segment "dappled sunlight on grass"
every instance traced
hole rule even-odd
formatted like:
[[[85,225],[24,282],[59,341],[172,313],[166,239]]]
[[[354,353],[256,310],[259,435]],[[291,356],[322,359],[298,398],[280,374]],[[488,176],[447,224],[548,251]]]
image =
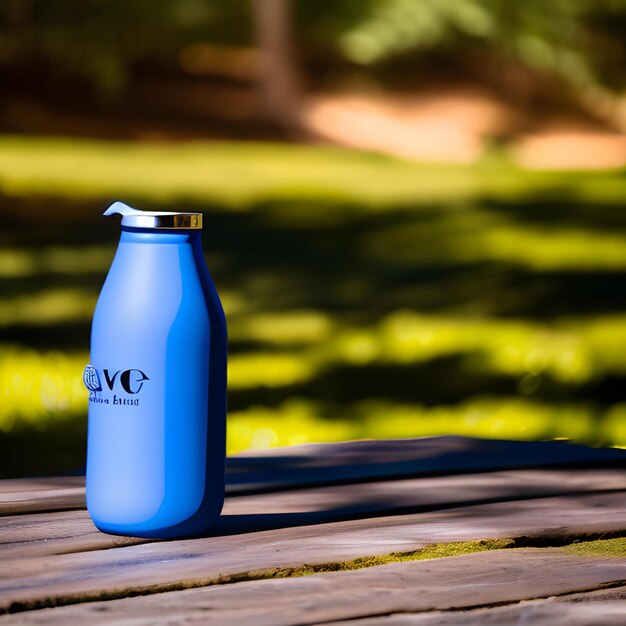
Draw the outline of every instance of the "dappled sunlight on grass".
[[[149,198],[155,202],[169,201],[177,197],[227,201],[231,206],[243,208],[255,196],[275,193],[295,197],[329,194],[336,198],[353,195],[352,180],[368,175],[371,183],[370,199],[387,199],[390,189],[399,197],[415,194],[418,182],[411,179],[411,166],[397,164],[396,160],[368,155],[356,156],[352,153],[335,149],[301,149],[295,146],[204,143],[169,145],[132,145],[122,142],[4,137],[0,142],[0,181],[5,192],[13,194],[30,193],[67,194],[83,198],[113,194],[127,194]],[[446,185],[439,181],[428,184],[428,177],[424,177],[428,187],[423,191],[448,196]],[[465,170],[458,169],[459,184],[465,189],[474,188],[474,182]],[[374,178],[383,169],[385,175]]]
[[[562,320],[557,323],[542,324],[525,321],[453,316],[427,316],[407,311],[392,313],[373,327],[338,327],[320,341],[288,353],[273,354],[235,355],[231,357],[231,384],[235,387],[268,386],[285,385],[309,379],[321,371],[342,364],[358,367],[373,364],[406,364],[423,362],[451,355],[458,355],[473,359],[467,365],[485,373],[495,373],[521,379],[545,375],[565,384],[580,383],[601,375],[626,373],[626,316],[611,316],[579,320]],[[287,332],[288,341],[280,342],[280,315],[273,330],[278,334],[269,336],[269,343],[292,343],[291,328]],[[247,332],[242,336],[262,341],[268,337]],[[236,330],[230,335],[234,339],[241,338]]]
[[[587,321],[544,325],[525,321],[446,316],[428,317],[405,311],[392,314],[379,325],[377,333],[368,333],[369,340],[376,343],[375,352],[381,360],[389,362],[407,362],[420,361],[448,354],[463,354],[480,353],[485,359],[478,367],[514,376],[548,374],[564,382],[585,380],[593,374],[595,366],[609,366],[602,359],[601,349],[608,337],[603,330],[603,319],[596,322],[593,333],[587,333]],[[613,320],[609,320],[609,339],[626,347],[626,317],[619,319],[622,323],[617,334]],[[612,362],[612,366],[622,367],[626,362],[625,357],[622,364]]]
[[[377,438],[391,437],[384,432],[393,432],[395,437],[430,436],[451,433],[476,437],[532,440],[558,437],[590,442],[613,441],[613,432],[604,433],[600,427],[596,432],[594,424],[596,415],[593,409],[587,406],[565,405],[549,405],[518,398],[494,398],[469,399],[457,405],[447,406],[423,407],[412,405],[400,405],[392,402],[372,400],[362,403],[357,410],[357,414],[363,421],[368,437]]]
[[[495,213],[469,206],[430,214],[428,218],[417,215],[400,223],[381,228],[367,237],[362,244],[365,256],[383,265],[399,266],[418,263],[436,265],[453,262],[460,263],[492,262],[505,263],[539,271],[562,269],[590,270],[595,269],[626,269],[626,234],[593,231],[589,229],[566,227],[550,224],[532,227],[518,223],[518,216]]]
[[[595,233],[584,229],[526,228],[511,225],[492,229],[484,234],[475,243],[477,249],[474,255],[468,254],[475,259],[513,263],[538,270],[567,269],[626,269],[626,236],[604,233]],[[482,255],[478,250],[479,246],[483,251]]]
[[[287,386],[309,379],[314,373],[313,365],[300,355],[276,354],[259,352],[251,355],[234,355],[230,357],[228,366],[229,386],[232,389]]]
[[[10,431],[15,425],[37,425],[44,429],[48,420],[64,420],[87,412],[87,396],[82,381],[82,372],[87,360],[87,355],[68,355],[58,351],[39,353],[33,350],[15,349],[5,346],[0,349],[0,431]]]
[[[296,380],[303,380],[322,370],[341,363],[357,367],[372,364],[411,364],[451,355],[478,356],[481,360],[472,360],[471,366],[482,371],[516,377],[547,375],[563,383],[578,383],[603,374],[626,372],[626,316],[610,316],[585,320],[562,320],[557,323],[542,324],[525,321],[438,315],[432,316],[421,315],[407,310],[391,314],[373,327],[337,327],[325,340],[289,354],[233,357],[233,373],[242,368],[235,385],[248,385],[255,379],[247,367],[258,367],[261,384],[265,370],[274,359],[280,372]],[[235,331],[231,336],[236,339],[240,336]],[[277,319],[276,329],[281,328]],[[254,339],[263,340],[258,334]],[[277,342],[274,336],[269,342]]]
[[[207,259],[227,314],[229,335],[229,451],[346,439],[411,437],[448,434],[515,439],[569,438],[588,443],[626,446],[626,226],[624,172],[527,172],[493,156],[471,166],[423,165],[380,156],[319,147],[263,144],[205,143],[166,145],[60,139],[0,137],[0,198],[6,223],[0,253],[0,432],[6,439],[72,432],[76,442],[85,435],[87,396],[80,377],[88,358],[89,322],[115,248],[118,224],[98,221],[109,199],[117,196],[146,209],[185,209],[205,212]],[[63,468],[80,467],[77,457]]]
[[[515,398],[494,398],[474,398],[457,405],[428,407],[398,404],[390,401],[372,400],[348,406],[340,413],[335,409],[301,399],[291,399],[276,407],[254,406],[244,411],[233,412],[229,417],[228,453],[235,453],[251,448],[263,448],[326,441],[341,441],[351,439],[385,439],[445,435],[450,433],[475,437],[528,440],[559,438],[605,445],[626,445],[626,405],[621,405],[604,414],[588,406],[571,404],[551,405]]]
[[[19,324],[47,325],[57,322],[62,322],[90,319],[94,310],[97,296],[93,290],[89,291],[73,288],[59,288],[26,294],[0,300],[0,326]]]
[[[253,340],[270,344],[285,345],[320,342],[327,339],[332,331],[333,324],[328,315],[314,311],[293,311],[288,313],[260,314],[237,319],[229,325],[229,333],[232,338],[239,340]]]
[[[115,249],[112,245],[105,246],[77,246],[69,247],[53,246],[34,249],[26,249],[4,248],[0,251],[0,278],[16,278],[32,276],[40,276],[47,273],[55,273],[72,275],[77,274],[102,273],[106,272],[113,258]]]
[[[604,421],[604,430],[606,433],[610,433],[610,439],[621,447],[626,447],[626,403],[622,403],[613,406],[608,412]]]
[[[488,195],[523,196],[533,189],[568,186],[569,192],[582,196],[592,192],[594,196],[620,197],[623,191],[612,176],[601,172],[574,177],[564,172],[530,172],[489,160],[470,166],[418,164],[394,158],[333,148],[277,144],[201,142],[170,144],[143,144],[76,139],[5,136],[0,139],[0,187],[6,195],[43,194],[65,197],[86,198],[121,195],[144,198],[160,204],[182,198],[216,202],[221,206],[245,210],[256,200],[277,197],[297,199],[320,198],[360,202],[364,207],[383,209],[392,203],[446,201]]]
[[[340,418],[328,419],[321,415],[315,403],[301,399],[291,399],[276,407],[253,406],[246,410],[229,414],[228,431],[228,453],[233,454],[251,448],[258,449],[315,442],[327,442],[347,440],[357,438],[358,433],[362,431],[362,426],[350,420]]]
[[[420,315],[405,310],[389,316],[372,328],[332,328],[324,316],[309,312],[292,315],[262,316],[258,325],[253,323],[234,325],[233,338],[265,341],[270,345],[297,346],[288,352],[255,351],[234,353],[229,360],[229,385],[232,392],[262,388],[286,388],[312,380],[321,373],[342,365],[366,368],[370,365],[424,362],[447,355],[465,355],[473,370],[513,377],[522,395],[532,395],[542,375],[565,384],[576,384],[603,373],[626,372],[626,317],[603,318],[544,325],[520,321]],[[332,423],[322,418],[306,404],[291,404],[278,411],[271,408],[256,409],[247,415],[245,428],[248,435],[236,435],[244,426],[234,426],[234,438],[252,437],[251,422],[265,429],[280,419],[286,424],[301,424],[292,431],[294,441],[302,439],[304,430],[334,437],[348,431],[359,437],[411,436],[449,432],[479,436],[524,438],[564,436],[593,441],[589,408],[557,408],[520,399],[503,404],[500,400],[427,410],[409,406],[381,403],[363,404],[357,413],[359,419],[343,422],[338,414]],[[0,388],[4,398],[0,412],[0,427],[5,430],[21,420],[30,423],[54,414],[57,420],[85,409],[86,393],[81,384],[82,369],[89,359],[86,352],[70,355],[54,351],[41,353],[19,348],[4,347],[0,355]],[[617,409],[606,417],[617,440],[626,442],[626,432],[619,422],[625,414]],[[292,440],[283,433],[277,441]],[[286,335],[280,336],[283,322]],[[290,418],[284,412],[295,411]]]

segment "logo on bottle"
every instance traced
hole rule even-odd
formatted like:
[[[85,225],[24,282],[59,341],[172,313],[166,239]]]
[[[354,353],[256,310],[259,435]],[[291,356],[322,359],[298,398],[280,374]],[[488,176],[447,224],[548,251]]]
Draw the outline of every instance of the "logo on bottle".
[[[116,370],[102,369],[105,384],[112,396],[103,387],[98,370],[89,363],[85,368],[83,374],[83,381],[89,392],[89,401],[102,404],[138,406],[140,399],[134,396],[140,393],[146,381],[151,380],[142,370],[136,369]],[[104,391],[103,395],[98,394]]]
[[[93,366],[89,364],[85,367],[83,374],[83,381],[86,387],[90,393],[90,397],[94,395],[98,392],[102,390],[102,387],[97,370]]]

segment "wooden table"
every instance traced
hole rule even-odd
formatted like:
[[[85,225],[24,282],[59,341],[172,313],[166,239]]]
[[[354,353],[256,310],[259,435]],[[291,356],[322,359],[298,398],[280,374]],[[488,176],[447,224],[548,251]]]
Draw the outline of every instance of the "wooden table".
[[[626,530],[626,451],[589,448],[561,442],[516,443],[447,437],[426,439],[299,446],[234,457],[228,460],[228,495],[221,521],[205,538],[173,541],[153,541],[102,535],[92,525],[84,508],[84,483],[81,477],[4,480],[0,487],[0,624],[107,624],[204,623],[248,625],[325,624],[535,624],[575,626],[581,624],[626,625],[626,558],[623,551],[607,556],[595,553],[622,546]],[[576,543],[600,538],[602,543]]]

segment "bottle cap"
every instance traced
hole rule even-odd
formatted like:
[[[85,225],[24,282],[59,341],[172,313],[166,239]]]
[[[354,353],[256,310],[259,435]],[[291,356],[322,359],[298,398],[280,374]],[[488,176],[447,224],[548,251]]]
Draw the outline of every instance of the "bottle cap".
[[[105,211],[103,215],[108,216],[115,214],[122,215],[121,225],[129,227],[147,229],[192,230],[198,230],[202,229],[202,213],[172,212],[150,212],[137,210],[121,202],[115,202]]]

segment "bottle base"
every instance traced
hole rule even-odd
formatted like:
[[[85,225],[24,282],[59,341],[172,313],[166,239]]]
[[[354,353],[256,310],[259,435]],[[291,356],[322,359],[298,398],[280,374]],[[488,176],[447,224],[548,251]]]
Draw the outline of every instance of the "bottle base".
[[[88,509],[91,519],[97,529],[104,533],[119,536],[154,539],[165,539],[188,538],[203,536],[218,522],[223,505],[223,497],[218,501],[213,501],[209,507],[207,501],[191,516],[173,524],[163,525],[164,519],[159,520],[158,515],[150,519],[137,523],[116,523],[110,520],[106,520],[97,515],[93,515]]]
[[[98,530],[104,533],[112,535],[140,538],[157,539],[171,539],[199,537],[207,533],[215,524],[219,518],[219,514],[210,518],[201,520],[191,519],[172,526],[162,527],[153,527],[146,524],[115,524],[92,519],[94,524]]]

